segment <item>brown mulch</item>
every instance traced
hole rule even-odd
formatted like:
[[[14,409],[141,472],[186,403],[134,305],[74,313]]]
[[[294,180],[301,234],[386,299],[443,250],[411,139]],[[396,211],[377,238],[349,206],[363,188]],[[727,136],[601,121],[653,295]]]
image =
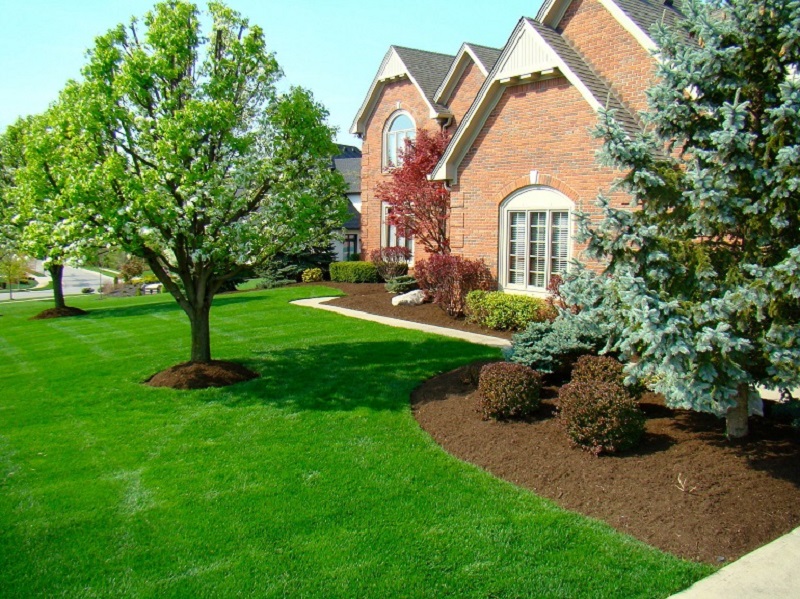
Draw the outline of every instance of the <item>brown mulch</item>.
[[[413,412],[419,423],[444,449],[459,458],[475,464],[501,478],[530,489],[564,507],[601,520],[649,544],[688,559],[717,564],[733,560],[800,526],[800,435],[787,424],[761,418],[751,418],[751,435],[746,441],[732,442],[725,439],[723,421],[710,415],[666,408],[660,395],[646,394],[641,405],[648,418],[645,436],[637,449],[615,456],[596,457],[572,447],[554,415],[556,388],[548,388],[539,416],[524,422],[483,421],[476,410],[476,390],[463,368],[424,382],[412,395]]]
[[[177,389],[202,389],[212,387],[223,387],[258,378],[260,375],[239,364],[225,361],[212,361],[207,363],[199,363],[189,362],[178,364],[156,374],[144,381],[147,385],[155,387],[167,387]]]
[[[386,291],[383,284],[362,284],[325,282],[313,284],[329,286],[341,290],[348,295],[332,300],[327,304],[358,310],[372,314],[449,328],[507,339],[511,339],[512,333],[492,330],[467,322],[463,318],[457,319],[452,318],[436,305],[428,303],[418,306],[393,306],[390,301],[395,295]]]
[[[67,306],[62,308],[50,308],[30,318],[30,320],[39,320],[57,318],[79,316],[88,314],[87,312],[81,309]]]

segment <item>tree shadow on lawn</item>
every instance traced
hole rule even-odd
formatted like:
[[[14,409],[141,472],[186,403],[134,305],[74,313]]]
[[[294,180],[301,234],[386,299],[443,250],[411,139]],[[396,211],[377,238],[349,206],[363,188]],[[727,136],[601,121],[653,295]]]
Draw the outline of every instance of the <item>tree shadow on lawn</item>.
[[[394,340],[353,343],[326,343],[304,348],[254,351],[254,358],[234,360],[261,374],[259,379],[225,388],[223,393],[207,400],[231,407],[269,405],[301,411],[310,410],[350,410],[365,408],[378,411],[407,409],[413,389],[430,377],[458,366],[487,356],[490,349],[454,340],[425,339],[419,342]]]
[[[117,318],[128,318],[168,312],[177,312],[183,315],[183,310],[171,296],[165,296],[163,302],[96,308],[87,308],[88,314],[86,318],[92,319]],[[269,296],[249,293],[225,295],[215,297],[212,305],[211,318],[213,327],[214,309],[221,307],[252,302],[262,302],[270,299]]]

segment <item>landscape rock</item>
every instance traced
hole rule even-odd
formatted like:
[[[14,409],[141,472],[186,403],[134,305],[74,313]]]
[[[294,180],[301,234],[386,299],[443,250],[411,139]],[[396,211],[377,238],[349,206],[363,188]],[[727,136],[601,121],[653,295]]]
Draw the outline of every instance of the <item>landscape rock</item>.
[[[423,304],[425,300],[425,293],[421,290],[416,290],[394,297],[391,301],[393,306],[407,305],[414,306]]]

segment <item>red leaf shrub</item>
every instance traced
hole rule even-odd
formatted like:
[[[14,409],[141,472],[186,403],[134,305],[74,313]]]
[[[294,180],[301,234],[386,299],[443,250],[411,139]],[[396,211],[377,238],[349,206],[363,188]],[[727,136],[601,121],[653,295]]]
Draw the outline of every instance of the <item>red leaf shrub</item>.
[[[427,297],[442,308],[449,315],[454,318],[464,314],[466,306],[466,296],[470,291],[479,290],[490,290],[492,281],[491,274],[485,263],[481,260],[473,260],[453,255],[446,254],[442,255],[432,255],[427,261],[419,261],[415,266],[415,273],[420,289],[424,290]]]
[[[577,359],[573,368],[571,375],[571,382],[586,382],[597,381],[617,384],[626,388],[633,396],[638,398],[644,391],[643,387],[638,385],[633,387],[626,386],[624,382],[625,376],[623,371],[624,367],[623,363],[609,356],[583,355]]]
[[[486,364],[480,371],[478,387],[478,408],[484,420],[491,418],[499,419],[518,418],[526,416],[538,410],[540,403],[540,395],[542,384],[541,374],[523,365],[506,362]]]
[[[407,274],[408,272],[408,262],[411,257],[411,253],[408,248],[401,246],[391,246],[373,250],[370,254],[370,261],[376,266],[378,273],[385,282]]]
[[[596,455],[626,450],[636,445],[644,431],[645,419],[635,398],[620,384],[593,380],[583,380],[563,385],[559,391],[559,408],[558,417],[572,443]]]

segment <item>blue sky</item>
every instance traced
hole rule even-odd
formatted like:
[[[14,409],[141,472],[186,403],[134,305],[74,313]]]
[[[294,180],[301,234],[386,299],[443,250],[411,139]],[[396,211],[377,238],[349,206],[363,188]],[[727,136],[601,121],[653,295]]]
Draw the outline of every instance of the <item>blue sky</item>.
[[[264,29],[269,47],[276,55],[285,72],[284,85],[300,85],[311,89],[330,112],[330,123],[339,128],[338,142],[361,145],[348,130],[389,45],[394,44],[455,55],[462,41],[497,47],[503,46],[520,16],[534,16],[542,0],[404,0],[400,2],[341,0],[227,0],[227,4]],[[21,116],[41,112],[52,102],[68,79],[79,77],[86,53],[95,37],[121,22],[127,23],[131,16],[141,16],[154,4],[153,0],[4,0],[0,20],[0,132]]]

